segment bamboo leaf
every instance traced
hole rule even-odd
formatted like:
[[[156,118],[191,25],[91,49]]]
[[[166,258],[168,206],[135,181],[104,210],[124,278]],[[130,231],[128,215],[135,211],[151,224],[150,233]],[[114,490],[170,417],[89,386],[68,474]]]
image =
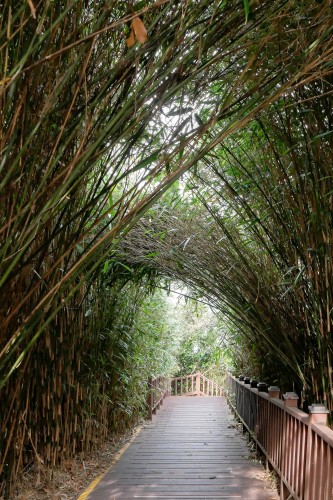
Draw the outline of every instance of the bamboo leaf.
[[[248,21],[249,13],[250,13],[249,0],[242,0],[244,1],[244,5],[245,15],[246,22]]]
[[[136,166],[135,168],[138,169],[143,168],[149,165],[157,160],[159,156],[161,150],[159,149],[158,149],[147,157],[139,162]]]

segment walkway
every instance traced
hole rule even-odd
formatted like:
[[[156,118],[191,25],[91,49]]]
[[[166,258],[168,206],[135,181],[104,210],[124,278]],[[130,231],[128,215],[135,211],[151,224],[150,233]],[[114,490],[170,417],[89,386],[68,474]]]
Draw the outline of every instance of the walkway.
[[[168,397],[153,421],[145,426],[119,460],[105,476],[88,497],[88,500],[143,499],[153,498],[166,500],[187,499],[203,500],[220,499],[275,500],[279,498],[263,479],[264,469],[248,457],[249,451],[241,434],[234,426],[235,422],[223,397]]]

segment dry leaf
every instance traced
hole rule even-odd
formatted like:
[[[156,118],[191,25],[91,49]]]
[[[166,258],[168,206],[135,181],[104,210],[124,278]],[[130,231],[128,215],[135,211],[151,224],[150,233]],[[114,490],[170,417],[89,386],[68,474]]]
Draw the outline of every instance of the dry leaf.
[[[141,43],[144,44],[147,40],[148,37],[146,29],[141,19],[137,17],[132,20],[132,28],[135,34],[136,39]]]
[[[126,43],[128,48],[131,48],[135,43],[135,38],[133,29],[132,28],[130,35],[128,39],[126,39]]]

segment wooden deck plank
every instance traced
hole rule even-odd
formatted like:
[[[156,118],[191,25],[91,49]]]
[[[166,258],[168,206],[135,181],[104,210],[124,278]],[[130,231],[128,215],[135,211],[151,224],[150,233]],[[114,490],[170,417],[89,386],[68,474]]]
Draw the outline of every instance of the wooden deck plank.
[[[223,397],[169,397],[156,417],[144,427],[116,464],[106,474],[89,496],[87,500],[146,499],[150,498],[161,499],[215,499],[278,500],[278,494],[273,492],[262,478],[264,472],[261,466],[249,459],[249,452],[241,433],[236,429],[234,420]]]

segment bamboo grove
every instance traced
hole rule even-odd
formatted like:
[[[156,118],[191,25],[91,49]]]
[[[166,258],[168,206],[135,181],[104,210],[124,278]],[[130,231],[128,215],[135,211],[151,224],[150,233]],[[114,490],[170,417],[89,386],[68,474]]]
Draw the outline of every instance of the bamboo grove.
[[[244,347],[251,353],[252,362],[246,367],[256,376],[266,376],[268,381],[282,383],[285,389],[300,388],[304,405],[318,401],[326,403],[332,412],[333,405],[332,354],[332,286],[333,282],[332,225],[333,194],[332,185],[332,127],[330,83],[321,81],[308,85],[261,114],[239,133],[234,134],[198,163],[196,171],[187,174],[186,209],[175,209],[171,215],[164,210],[156,211],[155,218],[142,220],[123,243],[123,255],[134,265],[144,262],[163,274],[186,283],[193,290],[202,294],[236,324],[246,340]]]
[[[332,405],[330,318],[332,306],[332,199],[331,150],[332,12],[330,2],[263,1],[257,2],[196,0],[127,2],[107,0],[90,2],[86,0],[16,2],[9,0],[0,2],[0,223],[0,322],[1,424],[0,453],[1,494],[12,495],[19,472],[30,463],[53,465],[98,445],[110,431],[132,424],[143,407],[147,367],[143,367],[135,386],[137,398],[127,399],[124,372],[129,380],[139,376],[130,353],[141,347],[133,332],[140,305],[161,275],[173,276],[202,291],[230,317],[263,357],[263,347],[283,361],[298,378]],[[153,231],[170,235],[164,239],[152,238],[148,222],[137,223],[182,175],[186,180],[196,214],[192,219],[176,214],[156,218]],[[191,268],[193,234],[198,231],[204,248],[197,257],[199,268]],[[177,240],[180,230],[188,234],[188,245]],[[147,258],[157,247],[158,256]],[[134,32],[139,23],[142,33]]]

